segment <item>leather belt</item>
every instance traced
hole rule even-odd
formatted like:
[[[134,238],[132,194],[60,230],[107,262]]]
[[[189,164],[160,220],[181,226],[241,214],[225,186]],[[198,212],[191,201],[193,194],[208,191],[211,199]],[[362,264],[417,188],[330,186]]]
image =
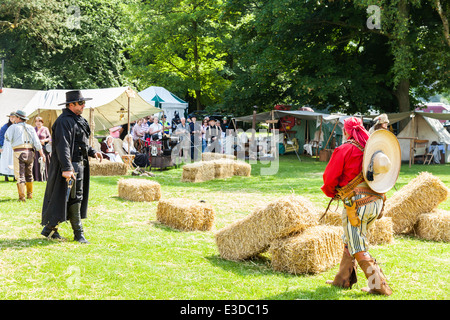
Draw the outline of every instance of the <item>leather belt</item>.
[[[16,148],[12,150],[15,152],[27,151],[31,151],[34,149],[30,148]]]
[[[369,188],[359,187],[358,187],[354,189],[354,194],[358,195],[359,194],[364,195],[364,197],[359,199],[355,200],[356,205],[356,209],[364,206],[368,204],[381,199],[383,202],[382,208],[378,217],[379,220],[382,217],[386,198],[385,194],[382,194],[375,192]]]

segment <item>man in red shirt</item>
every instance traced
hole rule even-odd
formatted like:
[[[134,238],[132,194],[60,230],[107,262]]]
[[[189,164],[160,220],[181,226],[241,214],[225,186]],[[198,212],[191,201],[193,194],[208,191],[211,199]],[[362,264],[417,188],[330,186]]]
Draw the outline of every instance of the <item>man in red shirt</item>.
[[[339,287],[350,288],[357,282],[356,275],[356,260],[363,270],[367,278],[371,281],[368,288],[362,288],[366,292],[388,295],[392,293],[381,270],[374,259],[367,253],[367,243],[366,238],[367,230],[380,215],[383,205],[383,196],[372,191],[364,180],[362,169],[364,150],[369,134],[362,124],[361,119],[350,117],[344,121],[344,132],[347,142],[335,149],[323,175],[324,185],[320,188],[328,197],[344,201],[345,207],[342,213],[344,250],[338,273],[333,281],[326,282]],[[359,207],[355,205],[359,200],[368,196],[367,191],[374,195],[371,199]],[[339,191],[345,189],[350,186],[350,192],[343,198]],[[353,190],[363,190],[362,194]]]

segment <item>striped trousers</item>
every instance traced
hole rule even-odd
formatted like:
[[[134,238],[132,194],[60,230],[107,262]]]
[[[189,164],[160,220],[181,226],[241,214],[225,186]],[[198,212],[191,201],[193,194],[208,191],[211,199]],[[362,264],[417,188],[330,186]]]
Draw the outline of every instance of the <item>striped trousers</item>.
[[[344,232],[343,236],[343,240],[344,244],[348,245],[349,252],[353,256],[355,253],[363,251],[368,251],[368,244],[366,236],[369,229],[377,218],[381,211],[383,204],[383,200],[379,199],[364,206],[357,209],[357,214],[361,220],[361,224],[357,227],[352,226],[348,219],[347,214],[345,206],[342,213],[342,221]],[[364,195],[356,195],[355,200],[359,199],[364,197]]]

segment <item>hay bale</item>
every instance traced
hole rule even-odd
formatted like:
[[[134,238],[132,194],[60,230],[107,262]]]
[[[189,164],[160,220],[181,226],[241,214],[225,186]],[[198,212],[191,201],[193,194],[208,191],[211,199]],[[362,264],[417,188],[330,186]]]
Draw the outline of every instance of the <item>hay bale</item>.
[[[411,231],[416,223],[420,214],[430,212],[437,208],[437,206],[448,198],[450,191],[448,187],[444,185],[440,179],[427,172],[422,172],[415,178],[402,188],[386,201],[385,211],[384,215],[392,218],[394,234],[407,233]]]
[[[393,239],[393,227],[392,218],[388,217],[383,217],[380,219],[376,219],[373,223],[368,230],[366,238],[371,245],[375,245],[392,243]],[[342,227],[342,213],[328,211],[326,215],[322,219],[319,223],[322,225],[335,226]],[[322,214],[320,212],[319,219]]]
[[[127,175],[128,171],[127,165],[124,163],[116,162],[112,162],[104,158],[100,163],[97,159],[90,159],[89,162],[90,176],[112,176]]]
[[[214,177],[216,179],[223,179],[232,177],[234,174],[234,161],[227,159],[221,159],[217,160],[214,160],[210,162],[213,163],[215,172]]]
[[[235,161],[234,164],[234,175],[237,176],[247,176],[247,177],[251,175],[251,165],[243,161]]]
[[[215,177],[215,166],[213,162],[207,161],[202,161],[198,162],[187,164],[183,166],[182,181],[187,182],[202,182],[214,179]]]
[[[441,241],[450,242],[450,211],[440,210],[442,209],[437,209],[432,212],[426,213],[420,215],[414,229],[415,234],[419,237],[423,239],[437,241]]]
[[[343,224],[342,219],[342,213],[332,211],[328,211],[327,213],[322,219],[319,223],[323,225],[337,226],[341,226],[341,228]],[[321,219],[320,218],[323,214],[321,211],[318,216],[318,219]]]
[[[370,245],[375,245],[388,244],[393,242],[394,237],[393,236],[393,225],[392,218],[388,217],[384,217],[375,220],[369,229],[367,233],[367,239]]]
[[[147,201],[147,202],[154,201],[158,201],[161,197],[161,187],[159,183],[155,181],[144,179],[139,179],[134,178],[130,179],[120,179],[118,182],[118,196],[123,199],[140,202]]]
[[[314,274],[326,271],[338,264],[342,255],[343,247],[342,236],[343,232],[342,227],[319,225],[308,229],[303,232],[283,239],[277,239],[271,243],[269,251],[271,255],[271,263],[274,270],[296,274],[314,273]]]
[[[156,214],[157,220],[161,223],[170,227],[183,231],[196,231],[194,230],[206,231],[211,230],[214,224],[215,212],[211,204],[194,200],[177,198],[175,199],[165,199],[159,201]]]
[[[306,229],[317,224],[316,209],[310,200],[300,196],[290,195],[271,202],[264,207],[255,209],[253,213],[244,218],[234,222],[215,233],[215,238],[219,253],[222,258],[235,261],[249,258],[254,256],[267,250],[273,240],[284,237],[296,232],[301,232]]]

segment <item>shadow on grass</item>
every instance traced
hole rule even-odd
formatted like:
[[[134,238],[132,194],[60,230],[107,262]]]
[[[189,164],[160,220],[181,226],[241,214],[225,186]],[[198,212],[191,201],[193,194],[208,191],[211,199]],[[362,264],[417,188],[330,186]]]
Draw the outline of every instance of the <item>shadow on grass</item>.
[[[163,224],[158,221],[150,221],[149,223],[154,226],[154,227],[167,232],[178,233],[182,233],[182,231],[172,228]]]
[[[343,298],[352,300],[362,296],[355,291],[331,286],[332,285],[321,285],[316,288],[308,289],[286,290],[285,292],[275,295],[264,297],[263,300],[323,300],[339,300]]]
[[[43,237],[39,238],[27,239],[9,239],[11,240],[4,239],[0,239],[0,250],[7,249],[21,250],[26,248],[42,246],[57,245],[66,241],[53,240],[49,240]]]
[[[218,255],[213,255],[211,256],[206,256],[205,259],[215,266],[234,273],[239,275],[246,276],[258,274],[278,274],[270,267],[270,259],[264,256],[260,255],[253,258],[241,261],[235,261],[227,260],[222,258]]]
[[[0,203],[14,202],[18,203],[18,198],[10,198],[6,199],[0,199]]]

